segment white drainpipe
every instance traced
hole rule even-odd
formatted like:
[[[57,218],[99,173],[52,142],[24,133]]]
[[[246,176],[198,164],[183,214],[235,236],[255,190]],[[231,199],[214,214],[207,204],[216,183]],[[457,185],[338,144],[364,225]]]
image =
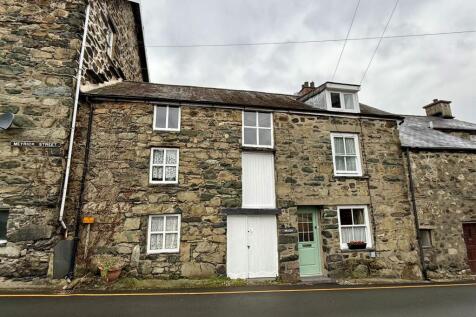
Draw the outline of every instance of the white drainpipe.
[[[67,228],[64,222],[63,218],[66,198],[70,173],[71,163],[73,148],[73,143],[75,134],[75,130],[78,107],[83,64],[84,58],[84,53],[85,49],[88,30],[89,19],[90,11],[90,4],[88,4],[86,9],[85,16],[85,20],[84,29],[80,53],[78,70],[76,80],[75,94],[70,134],[67,159],[66,169],[63,186],[61,204],[60,208],[59,221],[62,227],[67,230]],[[65,235],[67,236],[67,231]]]

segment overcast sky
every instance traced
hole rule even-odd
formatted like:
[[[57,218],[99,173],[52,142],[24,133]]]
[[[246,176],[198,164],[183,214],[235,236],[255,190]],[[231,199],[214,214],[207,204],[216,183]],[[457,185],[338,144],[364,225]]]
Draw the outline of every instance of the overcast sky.
[[[317,85],[331,79],[343,42],[263,46],[178,48],[153,47],[159,45],[206,44],[297,41],[345,38],[358,0],[142,0],[142,11],[151,81],[159,83],[205,86],[287,93],[296,93],[304,81],[315,81]],[[425,114],[421,107],[435,98],[451,100],[453,113],[458,119],[476,122],[476,32],[466,34],[383,40],[359,93],[360,101],[387,111],[408,114]],[[391,35],[469,30],[476,30],[476,0],[400,0],[386,34]],[[396,0],[361,0],[350,37],[380,36]],[[359,83],[378,40],[348,41],[334,82]]]

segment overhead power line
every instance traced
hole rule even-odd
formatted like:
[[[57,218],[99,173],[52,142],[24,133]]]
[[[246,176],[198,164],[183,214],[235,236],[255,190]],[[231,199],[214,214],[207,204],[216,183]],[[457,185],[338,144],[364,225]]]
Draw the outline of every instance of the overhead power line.
[[[338,60],[331,79],[333,81],[334,79],[340,63],[342,56],[346,46],[347,41],[353,25],[361,0],[358,0],[358,1],[353,14],[349,28],[341,50],[340,53]]]
[[[317,43],[335,42],[352,41],[359,41],[381,39],[392,39],[405,38],[420,37],[433,36],[452,35],[459,34],[476,33],[476,30],[462,30],[458,31],[439,32],[429,33],[420,33],[408,34],[394,35],[371,37],[364,37],[346,38],[326,39],[316,40],[294,41],[268,42],[255,42],[245,43],[201,44],[189,44],[167,45],[143,45],[146,47],[169,48],[187,48],[210,47],[228,47],[251,46],[278,45],[308,44]]]
[[[387,29],[393,17],[395,11],[397,7],[400,0],[396,0],[393,8],[389,17],[382,33],[379,39],[377,46],[376,46],[374,51],[364,72],[360,82],[361,85],[363,81],[364,80],[367,73],[378,50]]]

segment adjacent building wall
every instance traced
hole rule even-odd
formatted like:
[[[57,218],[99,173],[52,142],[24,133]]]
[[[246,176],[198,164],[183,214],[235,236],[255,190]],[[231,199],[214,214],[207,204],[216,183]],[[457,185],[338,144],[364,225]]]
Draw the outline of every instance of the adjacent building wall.
[[[431,229],[432,247],[424,249],[425,261],[430,278],[443,278],[470,275],[467,259],[467,251],[463,236],[462,222],[476,222],[476,153],[471,152],[432,151],[413,150],[410,153],[411,165],[415,187],[416,203],[420,228]]]
[[[0,208],[9,208],[9,215],[6,245],[0,246],[0,276],[45,276],[48,270],[51,251],[59,237],[58,212],[61,186],[64,174],[67,143],[69,134],[74,91],[74,81],[77,70],[85,16],[86,0],[58,0],[42,1],[24,0],[18,1],[0,0],[0,114],[10,112],[15,114],[14,126],[6,131],[0,131]],[[120,31],[121,50],[117,50],[115,58],[126,79],[141,80],[139,57],[133,35],[136,29],[129,1],[93,1],[91,28],[95,35],[88,37],[87,63],[85,67],[95,72],[103,72],[105,62],[98,55],[103,49],[99,12],[109,13],[115,20]],[[45,148],[12,146],[10,141],[46,141],[60,143],[59,147],[49,149]]]

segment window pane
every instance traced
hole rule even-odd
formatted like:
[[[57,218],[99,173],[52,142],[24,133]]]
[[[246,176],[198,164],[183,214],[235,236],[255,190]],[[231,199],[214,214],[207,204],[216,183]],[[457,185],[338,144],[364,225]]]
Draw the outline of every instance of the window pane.
[[[355,154],[355,139],[353,138],[345,138],[345,148],[346,154]]]
[[[335,154],[345,154],[344,147],[344,139],[341,137],[335,137],[334,140]]]
[[[153,164],[163,164],[164,160],[164,150],[162,149],[154,149],[153,152]]]
[[[346,171],[352,172],[356,172],[357,170],[357,168],[356,157],[346,157]]]
[[[150,249],[153,250],[158,250],[163,248],[163,234],[151,234],[150,239]]]
[[[258,113],[258,117],[259,127],[271,127],[271,113]]]
[[[354,227],[353,230],[354,230],[353,235],[353,240],[360,241],[362,241],[367,242],[366,235],[366,227]]]
[[[164,229],[164,217],[151,217],[151,231],[154,232],[163,231]]]
[[[343,244],[347,243],[353,240],[353,228],[351,227],[344,227],[346,228],[341,228],[341,233],[342,235],[341,239]]]
[[[176,169],[178,168],[174,167],[166,166],[165,169],[165,181],[176,181]]]
[[[163,179],[163,167],[161,166],[153,166],[152,169],[152,180],[155,181],[162,181]]]
[[[432,246],[431,241],[431,231],[428,229],[420,229],[420,234],[421,242],[423,247],[430,247]]]
[[[256,126],[256,112],[244,112],[244,126]]]
[[[352,218],[351,209],[340,209],[340,224],[343,225],[352,225]]]
[[[340,93],[330,93],[331,97],[331,102],[332,108],[341,108],[340,97]]]
[[[8,210],[0,210],[0,240],[6,240],[7,224],[8,218],[8,214],[9,214]]]
[[[244,128],[244,144],[255,145],[257,144],[257,141],[256,128]]]
[[[178,216],[167,216],[166,219],[166,231],[178,231]]]
[[[259,129],[259,145],[262,145],[271,146],[271,129]]]
[[[155,126],[157,128],[166,128],[166,108],[168,107],[162,106],[155,106],[156,123]]]
[[[353,209],[353,221],[354,225],[361,225],[365,224],[364,211],[364,209]]]
[[[165,235],[165,249],[174,249],[178,248],[178,234],[176,233],[169,233]]]
[[[178,150],[174,149],[167,149],[166,152],[166,164],[177,164],[177,162]]]
[[[177,107],[169,107],[169,115],[168,128],[171,129],[178,129],[179,123],[179,108]]]
[[[344,94],[345,109],[354,109],[354,103],[353,94]]]
[[[335,159],[336,163],[336,170],[339,171],[345,171],[345,157],[339,156],[338,155]]]

